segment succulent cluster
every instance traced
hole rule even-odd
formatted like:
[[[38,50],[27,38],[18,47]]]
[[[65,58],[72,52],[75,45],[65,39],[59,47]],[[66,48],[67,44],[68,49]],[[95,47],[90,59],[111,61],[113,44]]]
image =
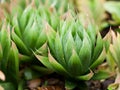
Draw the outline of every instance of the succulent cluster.
[[[60,0],[53,2],[52,0],[46,1],[48,0],[22,0],[20,1],[16,0],[12,3],[11,1],[6,1],[3,3],[9,3],[6,5],[10,6],[10,9],[7,7],[4,14],[4,19],[1,18],[0,25],[0,80],[1,78],[0,84],[0,88],[4,88],[6,90],[23,90],[25,85],[26,81],[45,75],[56,73],[64,77],[66,81],[66,88],[71,90],[76,87],[77,82],[83,83],[86,81],[93,79],[93,80],[98,79],[102,79],[106,78],[110,76],[106,71],[102,72],[101,70],[97,69],[99,65],[101,65],[107,56],[107,62],[111,62],[115,61],[120,70],[119,51],[119,44],[120,36],[117,32],[117,38],[113,30],[112,33],[108,33],[109,37],[104,39],[101,35],[100,30],[110,23],[112,25],[118,25],[120,21],[118,16],[118,12],[114,8],[110,9],[111,3],[106,1],[104,5],[105,9],[101,8],[101,13],[103,13],[98,16],[101,18],[97,18],[97,11],[91,6],[97,7],[98,1],[94,0],[90,2],[86,0],[87,2],[86,6],[91,8],[87,10],[89,16],[85,16],[85,12],[83,7],[73,6],[76,5],[83,4],[84,7],[85,3],[81,1],[81,2],[69,0],[65,0],[61,4]],[[110,22],[104,22],[105,18],[103,14],[104,14],[105,10],[112,14],[114,23]],[[83,87],[79,83],[79,88]],[[103,27],[102,24],[107,24]],[[108,47],[110,43],[110,48]],[[72,83],[69,85],[70,81]],[[102,3],[99,5],[102,5],[103,1]],[[69,1],[69,6],[68,4]],[[119,3],[118,6],[119,8]],[[112,41],[111,39],[112,36]],[[107,53],[108,50],[108,55]]]

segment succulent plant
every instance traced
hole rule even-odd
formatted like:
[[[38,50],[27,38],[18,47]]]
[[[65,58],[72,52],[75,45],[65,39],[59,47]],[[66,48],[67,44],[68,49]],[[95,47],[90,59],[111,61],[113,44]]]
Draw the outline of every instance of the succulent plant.
[[[108,53],[109,52],[107,55],[109,60],[110,58],[112,61],[116,61],[114,62],[116,63],[118,67],[118,72],[120,68],[119,55],[119,42],[120,36],[119,32],[114,32],[111,28],[108,34],[110,36],[108,37],[110,42],[111,42],[110,45]]]
[[[100,55],[103,54],[103,45],[104,43],[99,32],[98,34],[94,27],[93,26],[89,24],[87,28],[84,28],[81,23],[80,20],[76,20],[72,18],[67,18],[65,21],[63,20],[62,19],[59,27],[56,31],[46,23],[46,32],[48,40],[48,47],[49,45],[48,53],[48,57],[45,57],[38,54],[35,54],[36,56],[40,61],[44,65],[50,69],[51,69],[60,74],[68,78],[70,78],[78,80],[88,80],[92,78],[93,77],[93,73],[92,70],[96,68],[104,59],[103,56]]]
[[[41,19],[36,13],[33,8],[29,7],[25,9],[21,16],[22,17],[18,17],[17,15],[13,18],[12,23],[13,28],[14,26],[14,30],[12,32],[12,38],[13,40],[16,44],[18,48],[20,53],[27,56],[28,54],[28,56],[32,56],[32,49],[33,51],[39,48],[46,42],[46,38],[42,29],[41,21],[42,23]]]
[[[52,73],[53,71],[44,67],[43,66],[37,59],[33,53],[37,53],[44,56],[47,56],[47,45],[46,43],[47,39],[44,28],[45,27],[44,22],[46,21],[55,29],[57,29],[57,25],[59,24],[59,18],[56,13],[54,16],[49,10],[44,7],[40,7],[36,8],[31,3],[30,6],[29,4],[21,14],[17,13],[12,19],[11,23],[11,27],[15,27],[14,28],[11,32],[12,39],[16,45],[18,49],[19,53],[19,58],[20,64],[26,64],[27,67],[29,67],[29,69],[27,68],[25,68],[25,72],[24,73],[25,79],[29,80],[36,77],[40,77],[38,76],[40,75],[33,75],[39,72],[42,75]],[[28,76],[28,72],[30,74],[31,72],[31,75]],[[34,72],[37,71],[39,71],[38,72]]]
[[[0,81],[0,89],[2,85],[2,87],[7,90],[11,85],[11,90],[17,89],[19,90],[23,89],[24,80],[29,80],[38,77],[43,74],[50,74],[55,72],[65,77],[66,81],[66,88],[73,89],[78,83],[81,87],[84,82],[91,79],[100,79],[105,77],[102,72],[95,68],[103,62],[105,58],[106,52],[109,46],[107,42],[103,40],[98,29],[101,29],[103,22],[104,18],[104,12],[103,7],[100,11],[100,15],[95,7],[101,8],[101,6],[97,6],[99,1],[93,0],[89,2],[88,0],[86,6],[88,10],[86,10],[90,17],[86,15],[84,8],[81,9],[84,10],[80,12],[83,17],[79,19],[78,15],[72,16],[70,11],[63,16],[59,16],[72,6],[72,0],[64,0],[62,4],[60,0],[56,1],[52,0],[24,0],[18,1],[20,0],[15,0],[15,3],[11,3],[12,7],[10,5],[10,11],[5,11],[6,20],[9,25],[3,24],[0,32],[0,75],[0,79],[2,80],[5,74],[6,81]],[[119,68],[119,49],[117,49],[119,42],[120,35],[117,32],[117,37],[115,37],[115,33],[113,36],[115,41],[113,39],[113,45],[111,45],[108,54],[115,60]],[[115,15],[116,11],[115,13],[111,12],[113,16],[114,20],[116,20],[117,15]],[[100,5],[104,4],[101,1]],[[106,10],[108,9],[105,3]],[[22,74],[18,72],[23,71]],[[24,72],[24,79],[22,78]],[[24,67],[21,68],[22,64]],[[68,1],[70,3],[68,6]],[[99,16],[101,18],[98,18],[98,14]],[[92,21],[94,22],[89,22]]]
[[[5,22],[2,26],[0,33],[0,70],[5,74],[5,78],[4,82],[1,82],[0,80],[0,85],[4,87],[5,89],[7,84],[8,85],[8,86],[6,87],[13,88],[17,88],[17,87],[19,80],[19,64],[18,55],[18,51],[16,46],[12,40],[11,41],[10,32],[10,25],[6,25]],[[10,87],[8,84],[12,85]]]

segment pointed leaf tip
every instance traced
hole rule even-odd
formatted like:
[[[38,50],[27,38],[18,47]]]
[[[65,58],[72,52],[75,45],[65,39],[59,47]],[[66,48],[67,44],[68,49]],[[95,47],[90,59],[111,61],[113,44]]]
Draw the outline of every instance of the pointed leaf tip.
[[[89,71],[91,72],[87,74],[82,76],[77,77],[77,79],[84,80],[90,80],[93,76],[94,74],[92,70]]]

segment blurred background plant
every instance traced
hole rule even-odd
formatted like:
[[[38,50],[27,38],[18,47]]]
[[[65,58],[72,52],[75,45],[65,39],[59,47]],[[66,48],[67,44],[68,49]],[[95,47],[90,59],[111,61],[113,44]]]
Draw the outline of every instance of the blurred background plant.
[[[107,56],[107,60],[110,62],[108,62],[112,71],[113,69],[115,72],[115,76],[116,78],[114,83],[109,85],[108,90],[119,90],[120,88],[120,80],[119,82],[120,76],[120,62],[119,57],[120,49],[119,51],[120,47],[119,45],[120,43],[120,34],[117,32],[112,31],[114,30],[110,30],[109,35],[110,35],[109,39],[110,37],[111,42],[109,51]]]
[[[75,6],[77,9],[80,15],[81,19],[83,19],[83,23],[84,21],[85,23],[86,24],[85,20],[82,18],[85,17],[90,18],[98,27],[99,30],[103,30],[108,27],[112,26],[116,26],[120,25],[119,20],[120,22],[119,18],[119,14],[120,2],[113,0],[114,1],[110,0],[112,1],[102,0],[75,0]]]
[[[120,16],[119,18],[120,10],[119,12],[120,6],[120,2],[115,1],[117,2],[113,1],[109,1],[104,4],[105,9],[111,16],[111,20],[107,21],[112,25],[120,25]]]
[[[79,14],[81,18],[85,24],[86,26],[87,21],[83,19],[83,18],[87,17],[88,18],[94,22],[99,28],[99,30],[101,30],[105,27],[108,26],[107,22],[105,22],[106,17],[107,17],[105,13],[105,9],[101,7],[103,7],[104,6],[105,0],[76,0],[75,4],[77,9],[78,9]]]

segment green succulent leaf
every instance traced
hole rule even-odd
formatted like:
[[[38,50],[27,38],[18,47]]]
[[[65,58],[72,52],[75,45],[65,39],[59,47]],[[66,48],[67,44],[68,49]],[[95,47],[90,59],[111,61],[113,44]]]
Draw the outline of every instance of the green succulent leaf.
[[[57,15],[53,15],[52,13],[50,20],[51,18],[51,25],[56,31],[59,23],[59,19]],[[54,12],[54,14],[55,14],[55,13]]]
[[[90,70],[90,73],[89,73],[85,75],[75,77],[79,80],[89,80],[93,77],[94,73]]]
[[[83,43],[81,49],[79,53],[80,60],[81,60],[83,68],[82,66],[82,68],[84,71],[84,72],[89,68],[91,57],[91,50],[92,50],[90,45],[89,40],[86,34],[84,36]]]
[[[67,20],[63,22],[61,20],[60,25],[60,30],[59,31],[61,36],[64,36],[68,31],[70,25],[71,27],[71,22],[70,22]]]
[[[89,26],[88,24],[87,30],[86,30],[88,34],[92,44],[92,52],[94,49],[95,45],[95,41],[96,37],[95,39],[96,33],[95,27],[96,29],[96,27],[91,24]],[[92,53],[93,55],[93,52]]]
[[[32,25],[30,29],[29,27],[29,29],[24,31],[23,35],[25,44],[30,48],[34,49],[35,44],[33,43],[36,43],[38,37],[39,31],[38,32],[39,28],[36,26],[38,25],[35,19]]]
[[[39,34],[38,38],[36,42],[36,46],[35,44],[36,49],[40,48],[46,41],[47,37],[44,30],[43,29],[40,33],[39,31],[40,35]]]
[[[32,27],[34,22],[35,22],[36,18],[36,12],[35,12],[31,14],[30,15],[30,19],[29,17],[28,22],[25,27],[25,28],[21,30],[21,31],[24,37],[24,32],[25,34],[26,35],[25,31],[26,32],[30,31],[28,30],[32,28],[30,27]],[[36,28],[36,27],[35,26],[35,28]]]
[[[15,42],[17,46],[21,53],[22,52],[24,54],[29,55],[29,50],[28,49],[22,40],[16,35],[14,31],[12,31],[12,38],[14,42]]]
[[[12,23],[14,27],[14,31],[18,36],[19,37],[22,39],[21,31],[19,30],[21,30],[19,25],[19,21],[17,15],[13,17]]]
[[[10,36],[10,27],[8,26],[7,28],[7,24],[6,26],[5,22],[1,30],[0,35],[0,43],[2,51],[1,53],[2,55],[1,62],[1,66],[0,66],[2,71],[5,73],[6,73],[8,61],[8,57],[10,49],[11,44],[10,41],[11,41]]]
[[[49,51],[48,56],[48,58],[50,63],[55,71],[61,74],[66,76],[67,74],[68,76],[68,73],[65,68],[54,59],[50,53]]]
[[[103,49],[103,41],[100,34],[98,32],[98,35],[96,45],[94,50],[92,59],[91,64],[97,60],[97,59],[100,55]]]
[[[10,27],[8,25],[8,27],[5,25],[4,24],[1,30],[0,37],[1,42],[0,40],[2,48],[4,55],[4,57],[8,57],[7,56],[9,52],[10,46]]]
[[[56,33],[52,28],[53,27],[50,27],[48,23],[44,23],[46,24],[46,33],[48,41],[49,46],[52,54],[55,56],[55,49],[54,51],[55,47],[54,45]]]
[[[78,85],[76,83],[66,80],[65,83],[65,88],[68,90],[72,90]]]
[[[70,58],[72,54],[72,50],[75,49],[75,45],[74,40],[72,36],[71,32],[72,31],[68,32],[68,35],[67,33],[65,39],[67,40],[63,41],[64,46],[63,44],[64,48],[64,53],[65,57],[64,55],[66,62],[67,63],[68,63]],[[68,51],[69,51],[69,52],[68,53]]]
[[[110,77],[110,73],[104,70],[99,70],[101,71],[96,72],[92,78],[92,80],[100,80],[105,79]]]
[[[58,33],[56,34],[55,45],[56,57],[59,63],[63,65],[65,68],[66,64],[64,57],[62,43]]]
[[[19,53],[18,58],[19,56],[19,62],[21,63],[30,62],[32,60],[31,57],[24,55],[23,55]]]
[[[8,57],[8,65],[7,65],[7,70],[11,77],[8,76],[9,78],[8,79],[10,79],[10,80],[13,79],[13,82],[17,84],[19,79],[18,77],[19,77],[19,59],[18,59],[18,51],[17,48],[14,42],[12,42],[12,45],[10,50],[9,57]],[[11,78],[12,77],[12,78]],[[16,82],[15,82],[16,81]]]
[[[82,42],[83,43],[81,39],[78,34],[76,34],[75,43],[75,45],[77,53],[79,53],[80,50],[82,46]]]
[[[23,12],[21,16],[20,22],[20,26],[21,30],[24,30],[27,24],[30,17],[30,13],[31,15],[33,11],[33,9],[31,5],[27,7]]]
[[[36,49],[35,53],[37,54],[37,53],[41,55],[46,56],[48,52],[47,47],[47,42],[43,44],[40,48]]]
[[[74,49],[73,48],[72,54],[68,63],[68,67],[71,74],[73,74],[73,76],[76,75],[74,76],[79,75],[80,75],[83,70],[82,69],[82,63],[80,59],[79,58],[79,57]]]
[[[43,65],[52,70],[52,67],[48,59],[48,57],[38,55],[34,53],[34,54],[36,57]]]
[[[94,69],[104,61],[106,57],[106,52],[104,47],[103,50],[97,60],[93,63],[92,64],[90,67],[92,69]]]

